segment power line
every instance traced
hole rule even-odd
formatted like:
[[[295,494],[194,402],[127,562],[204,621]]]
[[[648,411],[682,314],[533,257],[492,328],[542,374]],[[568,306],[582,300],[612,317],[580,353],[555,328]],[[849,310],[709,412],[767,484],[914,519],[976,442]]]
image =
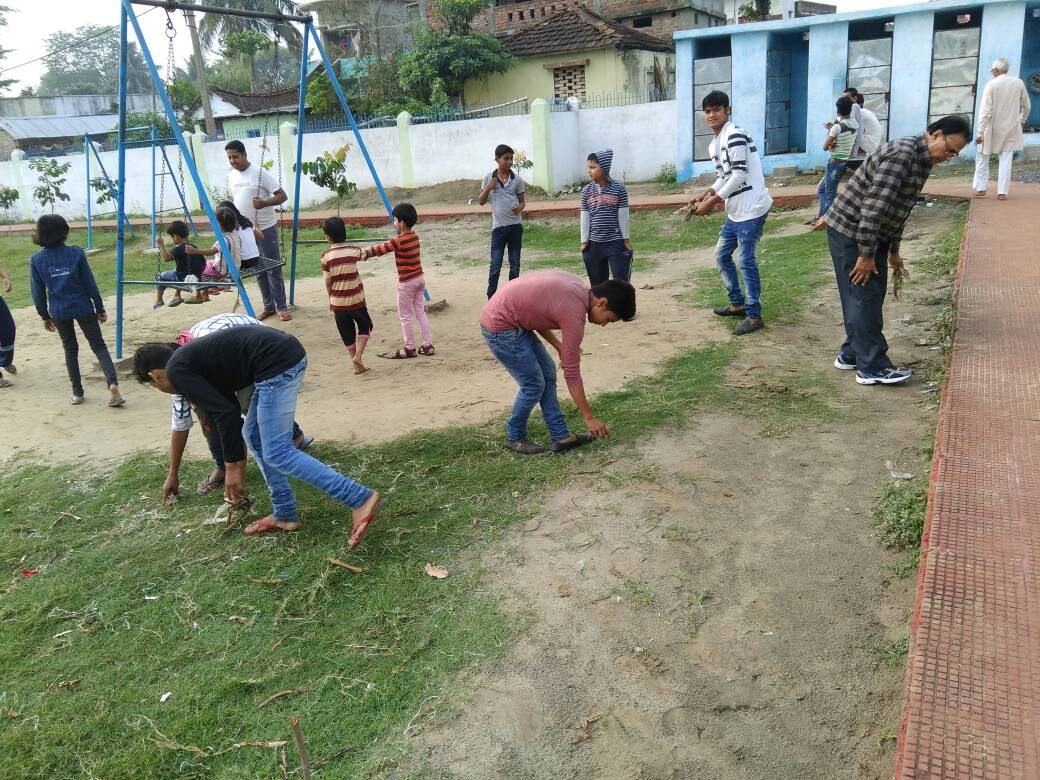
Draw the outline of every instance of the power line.
[[[0,75],[36,62],[38,62],[82,45],[95,39],[109,34],[117,29],[119,25],[113,25],[101,30],[97,33],[67,46],[63,48],[52,50],[37,58],[15,65],[0,70]],[[139,19],[157,9],[154,7],[138,15]]]

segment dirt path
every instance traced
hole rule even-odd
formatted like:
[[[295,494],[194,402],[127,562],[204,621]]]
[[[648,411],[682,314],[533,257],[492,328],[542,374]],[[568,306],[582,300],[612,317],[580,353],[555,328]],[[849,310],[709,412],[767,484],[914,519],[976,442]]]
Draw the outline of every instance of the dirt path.
[[[376,325],[366,362],[373,370],[362,376],[353,375],[326,304],[323,283],[319,277],[297,281],[298,308],[291,323],[273,323],[297,335],[309,351],[309,372],[298,406],[301,425],[322,439],[376,443],[412,431],[486,419],[507,409],[516,389],[488,352],[479,334],[478,316],[485,299],[487,221],[470,219],[431,224],[423,228],[424,266],[434,299],[448,298],[449,308],[431,316],[437,356],[395,363],[377,358],[375,353],[396,348],[401,342],[391,260],[369,264],[364,274],[369,307]],[[81,338],[81,365],[86,379],[87,403],[71,407],[63,355],[57,336],[42,330],[35,310],[28,308],[14,312],[18,328],[16,386],[3,392],[5,430],[18,433],[7,437],[0,458],[54,461],[118,459],[138,449],[166,449],[169,438],[169,402],[153,390],[123,379],[126,408],[115,410],[105,408],[104,380]],[[677,305],[672,296],[686,288],[689,271],[713,264],[710,249],[650,256],[658,263],[654,270],[637,274],[638,303],[641,326],[616,326],[587,333],[583,368],[588,386],[598,392],[619,388],[635,376],[649,375],[664,357],[717,336],[707,314]],[[152,311],[150,293],[127,296],[124,356],[146,340],[168,340],[200,320],[231,308],[232,296],[224,295],[211,304]],[[207,457],[203,436],[190,437],[188,456]],[[114,328],[111,323],[103,328],[110,348],[114,350]],[[260,300],[254,284],[250,291],[255,304]],[[114,312],[113,298],[106,305]]]
[[[768,425],[732,412],[696,416],[638,445],[608,455],[605,469],[592,462],[576,484],[546,497],[540,517],[483,556],[487,584],[523,628],[508,656],[429,707],[440,715],[416,720],[410,753],[385,776],[470,780],[603,778],[621,780],[889,778],[903,682],[902,658],[886,665],[870,647],[906,637],[913,581],[894,578],[881,567],[898,559],[879,547],[870,514],[881,481],[889,478],[886,460],[920,474],[925,465],[908,453],[924,442],[935,414],[922,380],[900,388],[864,388],[830,366],[840,335],[835,296],[828,285],[811,303],[801,326],[775,327],[748,347],[726,375],[735,397],[754,386],[768,393],[817,393],[831,410],[831,422],[795,417]],[[892,355],[919,368],[935,353],[921,343],[938,309],[933,291],[916,286],[886,312]],[[914,223],[904,256],[920,256],[948,223],[933,211]]]

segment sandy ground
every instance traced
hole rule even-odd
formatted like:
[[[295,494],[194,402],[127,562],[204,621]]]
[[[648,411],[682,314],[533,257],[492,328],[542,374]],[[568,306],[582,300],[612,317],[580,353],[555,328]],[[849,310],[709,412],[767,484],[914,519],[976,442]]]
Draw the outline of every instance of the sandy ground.
[[[614,780],[742,780],[887,778],[891,775],[903,680],[902,662],[887,666],[870,647],[907,637],[913,579],[895,579],[881,567],[900,559],[877,544],[870,510],[891,462],[918,474],[928,469],[912,452],[925,441],[934,420],[934,394],[919,380],[900,388],[864,388],[830,366],[841,335],[834,290],[821,290],[798,327],[774,327],[747,347],[724,380],[736,395],[752,385],[786,393],[799,377],[815,377],[841,421],[801,423],[780,438],[749,417],[725,413],[693,416],[633,447],[593,456],[575,484],[545,497],[540,515],[480,558],[488,587],[523,628],[507,656],[416,714],[408,753],[384,777],[465,780],[607,779]],[[931,357],[929,327],[938,311],[936,289],[913,287],[887,309],[887,329],[893,357],[918,369]],[[937,227],[913,223],[903,253],[910,259],[927,250]],[[925,218],[942,224],[938,208]]]
[[[437,355],[393,362],[377,358],[376,352],[396,349],[401,343],[392,260],[372,261],[364,271],[366,293],[375,328],[366,356],[369,373],[355,377],[326,304],[321,278],[299,280],[293,322],[266,321],[297,335],[308,350],[309,370],[297,411],[302,428],[324,439],[375,443],[414,430],[449,426],[499,415],[512,401],[516,386],[489,353],[479,333],[478,316],[485,299],[487,221],[470,219],[423,226],[424,268],[433,299],[448,299],[448,309],[430,315]],[[164,396],[124,375],[121,385],[128,404],[122,409],[108,409],[103,377],[82,337],[80,360],[88,399],[83,406],[71,407],[63,354],[57,335],[43,331],[34,309],[14,311],[18,330],[15,387],[2,392],[4,429],[9,432],[0,459],[58,461],[115,459],[139,449],[165,449],[169,440],[169,402]],[[659,360],[717,335],[707,314],[677,304],[672,296],[686,288],[689,270],[713,264],[709,248],[691,252],[653,255],[657,268],[635,276],[639,322],[601,329],[590,325],[584,345],[583,374],[590,393],[619,388],[633,377],[652,373]],[[150,293],[127,296],[124,357],[145,341],[170,339],[199,320],[230,309],[233,296],[225,294],[207,305],[184,305],[152,312]],[[199,458],[208,455],[202,435],[190,436],[188,454]],[[114,324],[102,326],[114,355]],[[251,284],[251,299],[259,306],[259,292]],[[114,313],[112,296],[105,304]]]

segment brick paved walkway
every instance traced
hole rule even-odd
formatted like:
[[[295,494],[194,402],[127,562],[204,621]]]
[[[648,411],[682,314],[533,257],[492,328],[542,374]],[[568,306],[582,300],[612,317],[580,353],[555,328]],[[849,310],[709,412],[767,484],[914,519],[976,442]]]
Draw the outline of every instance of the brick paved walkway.
[[[899,780],[991,780],[1040,778],[1040,399],[1040,251],[1036,232],[1040,213],[1040,186],[1013,185],[1011,201],[996,202],[992,187],[988,198],[973,201],[965,232],[958,275],[957,331],[940,410],[908,665],[907,685],[895,777]]]

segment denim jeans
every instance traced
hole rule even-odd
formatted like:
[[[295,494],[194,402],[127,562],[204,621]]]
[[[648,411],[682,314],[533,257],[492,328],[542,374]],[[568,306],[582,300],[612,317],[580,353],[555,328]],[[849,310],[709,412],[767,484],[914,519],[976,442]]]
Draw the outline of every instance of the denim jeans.
[[[847,161],[835,161],[831,160],[828,164],[823,178],[818,186],[819,208],[818,216],[824,216],[832,205],[838,193],[838,186],[847,166]]]
[[[220,433],[217,427],[209,423],[204,412],[196,407],[194,411],[198,418],[212,458],[216,469],[221,471],[225,470],[225,464]],[[303,435],[303,431],[294,419],[293,425],[292,438],[294,442]],[[252,388],[249,388],[250,396],[252,398]]]
[[[570,437],[557,397],[556,365],[539,338],[534,332],[522,329],[513,329],[505,331],[492,331],[481,326],[481,332],[491,352],[520,386],[508,424],[507,437],[510,442],[526,438],[528,419],[535,405],[539,404],[551,437],[555,442]]]
[[[178,283],[182,281],[179,276],[176,270],[169,270],[157,274],[156,279],[157,282],[161,282],[165,281]],[[162,295],[168,287],[160,284],[157,287],[158,293]]]
[[[0,368],[5,368],[13,363],[14,357],[16,330],[15,323],[8,307],[2,296],[0,296]]]
[[[74,395],[82,397],[84,393],[78,360],[79,346],[74,327],[77,323],[99,363],[109,386],[118,384],[117,373],[101,332],[100,325],[96,317],[76,319],[52,320],[64,346],[67,370]]]
[[[632,252],[626,249],[622,238],[612,241],[603,242],[589,241],[586,250],[582,252],[583,261],[590,281],[590,285],[594,286],[608,280],[612,276],[615,280],[630,281],[633,257]]]
[[[740,222],[734,222],[727,219],[722,228],[716,248],[716,259],[723,282],[726,288],[730,305],[735,308],[744,307],[747,318],[761,318],[761,304],[760,299],[761,287],[756,255],[757,242],[761,238],[767,214],[760,217]],[[739,269],[747,294],[741,289],[740,278],[732,257],[739,244],[740,250]]]
[[[858,242],[828,227],[827,233],[829,248],[833,263],[842,310],[846,339],[841,348],[846,359],[856,363],[859,371],[878,372],[893,366],[887,355],[888,345],[883,333],[883,305],[887,289],[889,242],[880,240],[876,246],[874,260],[878,273],[872,276],[866,285],[853,285],[849,275],[855,266],[859,253]]]
[[[271,270],[258,274],[256,278],[262,297],[264,311],[288,312],[282,266],[278,265]],[[280,253],[278,229],[275,225],[262,231],[264,238],[258,242],[258,247],[263,257],[270,258],[280,258]]]
[[[509,280],[519,277],[523,229],[522,223],[497,227],[492,230],[490,256],[490,264],[487,297],[491,298],[497,290],[505,251],[508,247],[509,271]]]
[[[331,497],[353,509],[361,507],[372,494],[371,490],[355,482],[302,451],[293,446],[293,425],[297,397],[303,382],[307,362],[305,358],[288,370],[268,379],[256,382],[243,429],[243,434],[263,476],[271,496],[273,517],[282,521],[292,521],[298,518],[296,501],[287,477],[296,478],[321,490]]]

